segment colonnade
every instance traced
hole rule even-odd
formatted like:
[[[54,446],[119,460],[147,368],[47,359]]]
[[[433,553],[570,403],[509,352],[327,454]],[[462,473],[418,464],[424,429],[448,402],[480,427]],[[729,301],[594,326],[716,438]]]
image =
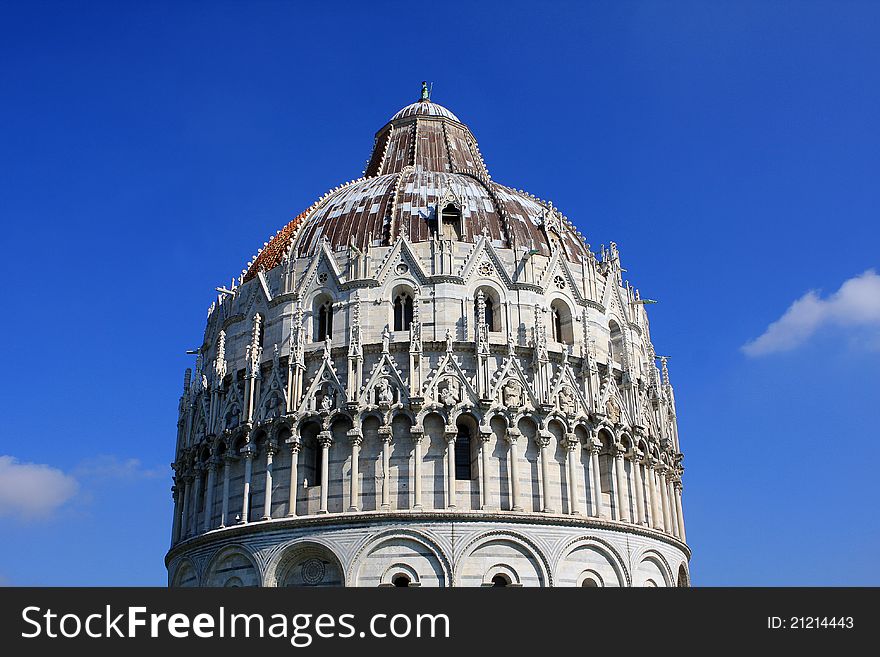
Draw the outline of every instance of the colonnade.
[[[606,446],[593,435],[583,442],[572,432],[564,436],[566,505],[560,495],[552,495],[550,469],[555,458],[550,453],[551,433],[539,430],[534,440],[539,450],[538,489],[541,513],[577,515],[638,525],[665,532],[684,542],[686,538],[682,510],[682,483],[679,471],[656,458],[617,442]],[[253,444],[247,443],[237,454],[231,450],[178,474],[172,491],[175,504],[173,543],[198,533],[197,520],[202,501],[203,477],[207,476],[202,531],[249,523],[253,465],[257,452]],[[526,441],[518,428],[508,428],[505,434],[510,475],[508,480],[509,512],[523,512],[520,445]],[[446,509],[457,509],[455,457],[458,428],[447,426],[444,435],[446,449],[443,475]],[[360,429],[352,429],[348,431],[351,459],[348,513],[362,511],[359,469],[363,439]],[[413,452],[411,511],[423,510],[422,472],[424,428],[411,427]],[[495,510],[489,502],[492,491],[489,483],[491,432],[480,431],[478,481],[481,510]],[[320,492],[318,514],[328,514],[329,456],[334,437],[325,429],[317,434],[320,464]],[[393,439],[391,426],[379,427],[382,466],[380,510],[391,508],[390,456]],[[273,519],[273,460],[281,446],[268,441],[260,456],[264,461],[264,499],[261,520]],[[302,443],[297,435],[286,441],[291,457],[290,485],[287,494],[287,517],[295,517],[299,482],[298,469]],[[243,459],[243,486],[240,500],[230,499],[230,481],[232,465]],[[212,526],[217,469],[223,469],[221,514],[219,525]],[[609,505],[603,498],[600,456],[610,460]],[[240,513],[234,518],[230,518],[230,505]]]

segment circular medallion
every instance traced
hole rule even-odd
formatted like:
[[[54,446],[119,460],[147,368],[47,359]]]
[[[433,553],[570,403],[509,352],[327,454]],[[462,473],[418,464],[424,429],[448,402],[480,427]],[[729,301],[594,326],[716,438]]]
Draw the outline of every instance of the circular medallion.
[[[303,563],[302,568],[302,578],[305,583],[310,584],[318,584],[324,579],[325,573],[325,566],[323,562],[316,558],[310,558]]]

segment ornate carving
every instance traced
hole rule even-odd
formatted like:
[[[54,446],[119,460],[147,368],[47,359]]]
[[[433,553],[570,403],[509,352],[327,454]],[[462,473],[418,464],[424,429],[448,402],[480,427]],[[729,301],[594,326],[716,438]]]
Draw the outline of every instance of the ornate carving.
[[[387,377],[382,377],[377,382],[375,387],[376,393],[376,400],[378,404],[391,404],[394,400],[394,390]]]
[[[301,570],[301,573],[304,583],[312,585],[316,585],[323,581],[326,573],[325,564],[320,560],[316,558],[310,558],[303,562]]]
[[[558,404],[561,411],[569,415],[573,415],[576,410],[574,391],[569,386],[565,385],[559,390],[558,397]]]
[[[438,386],[439,401],[446,407],[453,407],[461,401],[461,383],[454,377],[446,377]]]
[[[616,401],[612,398],[607,400],[605,406],[605,411],[608,418],[611,422],[615,424],[619,423],[621,415],[620,413],[620,409]]]
[[[508,379],[505,383],[502,389],[502,400],[504,405],[509,408],[519,407],[523,405],[523,387],[521,383],[514,379]]]

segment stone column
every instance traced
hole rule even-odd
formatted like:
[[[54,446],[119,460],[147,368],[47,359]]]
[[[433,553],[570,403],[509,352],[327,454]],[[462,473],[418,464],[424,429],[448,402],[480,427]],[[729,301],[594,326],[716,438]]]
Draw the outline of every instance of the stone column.
[[[590,475],[593,497],[593,516],[600,518],[606,517],[602,498],[601,479],[599,453],[602,447],[601,443],[597,439],[592,439],[588,447],[590,454]]]
[[[379,436],[382,443],[382,457],[383,467],[382,490],[382,496],[381,509],[390,509],[390,490],[391,486],[390,471],[390,456],[392,437],[392,430],[390,426],[379,428]]]
[[[350,439],[352,452],[351,459],[350,488],[350,504],[348,510],[350,512],[355,512],[359,511],[359,464],[360,450],[362,443],[362,437],[360,433],[357,429],[353,429],[348,432]]]
[[[576,460],[577,453],[580,446],[580,442],[573,433],[566,436],[567,461],[568,465],[567,482],[567,489],[569,501],[569,514],[580,514],[580,502],[578,498],[578,490]]]
[[[218,460],[215,458],[211,458],[208,463],[208,473],[204,520],[203,528],[204,532],[210,531],[212,528],[211,523],[213,515],[214,497],[214,490],[216,483],[216,472],[218,465]]]
[[[666,532],[671,534],[671,526],[667,495],[668,490],[666,485],[665,466],[661,466],[658,470],[659,488],[659,492],[662,508],[663,528]]]
[[[176,544],[180,539],[180,531],[182,504],[182,488],[176,484],[171,488],[174,505],[174,518],[172,532],[172,545]],[[179,477],[175,479],[179,481]]]
[[[647,524],[646,520],[644,496],[642,475],[641,470],[641,462],[643,454],[638,451],[634,451],[631,461],[631,466],[634,476],[634,485],[636,493],[636,500],[637,520],[636,524],[643,525]]]
[[[480,433],[481,454],[482,466],[481,491],[482,504],[481,509],[488,509],[490,505],[489,502],[489,494],[490,490],[489,483],[489,444],[491,437],[491,433]]]
[[[679,537],[682,542],[686,542],[686,538],[682,507],[682,492],[683,486],[680,479],[676,479],[674,483],[675,491],[675,503],[677,512],[679,533]]]
[[[240,524],[244,524],[248,523],[250,510],[249,505],[250,492],[252,473],[252,461],[255,454],[253,449],[249,444],[242,449],[242,455],[244,459],[244,477],[243,494],[241,511]]]
[[[452,509],[456,508],[456,494],[455,461],[455,443],[457,436],[457,431],[446,431],[445,435],[447,443],[447,508]]]
[[[650,503],[651,526],[656,529],[662,529],[662,520],[659,511],[657,496],[656,475],[653,459],[646,456],[645,463],[645,470],[648,483],[648,488]]]
[[[321,450],[321,478],[320,503],[319,514],[328,514],[329,465],[329,449],[332,442],[332,437],[329,431],[321,431],[318,435],[318,440]]]
[[[678,520],[676,506],[674,502],[675,498],[673,481],[674,475],[673,471],[670,469],[667,476],[667,496],[669,507],[671,529],[671,533],[677,538],[679,534],[678,529]]]
[[[229,503],[230,473],[230,469],[235,457],[228,450],[223,456],[223,466],[224,470],[223,475],[222,508],[221,513],[221,522],[220,527],[223,528],[228,525]]]
[[[266,460],[265,483],[264,510],[262,520],[266,520],[271,519],[272,491],[273,483],[273,457],[277,450],[275,444],[269,443],[266,447]]]
[[[510,428],[507,432],[507,439],[509,443],[510,474],[511,480],[511,507],[513,511],[523,511],[523,507],[521,503],[519,487],[520,483],[519,478],[519,460],[517,442],[521,434],[519,430],[515,428]]]
[[[288,517],[296,517],[296,512],[297,493],[299,484],[298,479],[298,457],[301,447],[300,441],[292,436],[287,442],[290,448],[291,456],[290,481],[288,507],[289,505]]]
[[[550,438],[539,434],[535,439],[540,448],[541,470],[541,479],[542,477],[541,490],[542,495],[541,502],[541,507],[543,512],[548,513],[555,513],[555,509],[553,509],[550,500],[550,496],[549,483],[550,483],[548,454],[547,453],[550,442]]]
[[[184,483],[183,501],[182,520],[182,532],[183,538],[190,536],[190,530],[189,515],[192,475],[188,473],[183,477]]]
[[[624,462],[625,452],[622,446],[618,444],[615,448],[614,459],[615,471],[615,486],[619,510],[618,513],[618,520],[625,522],[630,522],[629,516],[628,501],[626,493],[626,476],[624,470]]]
[[[204,467],[203,463],[196,466],[196,473],[195,482],[192,490],[193,502],[191,512],[191,519],[190,535],[194,535],[198,533],[198,516],[201,499],[201,493]]]
[[[412,427],[410,431],[412,439],[414,443],[414,460],[413,475],[414,479],[413,486],[414,495],[413,502],[413,509],[420,510],[423,508],[422,501],[422,450],[423,430],[420,428]]]

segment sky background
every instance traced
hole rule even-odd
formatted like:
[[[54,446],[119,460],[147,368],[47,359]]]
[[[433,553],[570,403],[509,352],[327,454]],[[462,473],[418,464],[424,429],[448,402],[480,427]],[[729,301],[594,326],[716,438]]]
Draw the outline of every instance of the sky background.
[[[331,188],[361,175],[376,132],[397,109],[417,99],[422,79],[434,82],[433,96],[471,127],[494,179],[554,201],[594,245],[617,241],[628,279],[659,304],[648,307],[656,352],[669,355],[685,466],[684,507],[695,585],[880,585],[880,515],[877,510],[880,325],[880,243],[880,4],[852,2],[736,2],[419,3],[84,3],[0,2],[0,275],[5,282],[0,330],[5,371],[0,384],[0,583],[19,585],[164,585],[172,515],[170,487],[178,401],[190,349],[200,344],[214,289],[237,275],[266,238]]]

